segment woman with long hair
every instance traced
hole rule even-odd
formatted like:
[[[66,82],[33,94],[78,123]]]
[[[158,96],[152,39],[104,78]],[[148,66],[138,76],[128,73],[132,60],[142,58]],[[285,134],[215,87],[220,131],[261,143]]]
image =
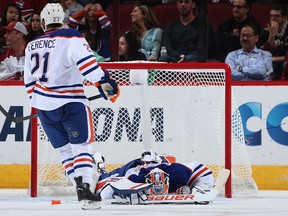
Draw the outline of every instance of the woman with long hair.
[[[159,56],[162,40],[162,30],[158,21],[151,7],[144,5],[136,5],[133,9],[133,10],[131,14],[132,24],[131,31],[135,33],[138,37],[141,42],[141,47],[147,52],[149,60],[152,61],[156,61],[158,56]]]
[[[119,61],[126,61],[143,60],[147,60],[146,56],[140,51],[141,47],[140,48],[140,43],[137,37],[133,32],[129,31],[128,31],[119,38]]]
[[[31,14],[31,20],[29,26],[30,31],[29,32],[27,36],[27,38],[28,42],[39,36],[40,36],[44,34],[44,32],[41,26],[40,18],[40,14],[36,12]]]

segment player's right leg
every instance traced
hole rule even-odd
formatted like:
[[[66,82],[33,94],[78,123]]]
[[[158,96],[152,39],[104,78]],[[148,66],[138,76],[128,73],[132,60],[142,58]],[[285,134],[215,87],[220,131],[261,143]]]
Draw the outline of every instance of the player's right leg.
[[[65,105],[65,110],[62,122],[65,129],[68,135],[69,141],[71,143],[71,147],[72,153],[74,157],[74,165],[75,179],[77,186],[77,192],[79,201],[84,200],[84,206],[81,208],[100,208],[100,204],[96,206],[95,202],[101,201],[100,196],[94,194],[95,188],[98,181],[99,175],[94,159],[92,155],[92,145],[93,144],[89,143],[94,141],[94,135],[93,124],[90,109],[81,103],[70,103]]]
[[[66,131],[65,130],[61,121],[63,114],[64,107],[60,107],[60,108],[54,110],[48,111],[38,110],[38,115],[44,130],[49,139],[50,143],[52,144],[53,148],[58,149],[62,159],[62,166],[64,167],[65,171],[66,174],[74,186],[76,187],[76,183],[74,179],[76,176],[75,177],[74,166],[73,168],[74,163],[73,162],[74,158]]]
[[[75,177],[75,182],[72,181],[76,185],[78,197],[79,200],[97,201],[101,201],[101,198],[93,193],[98,179],[98,175],[92,155],[92,146],[90,142],[94,140],[94,133],[91,126],[92,123],[90,110],[83,103],[69,103],[55,110],[49,111],[39,111],[39,117],[42,123],[44,129],[54,148],[60,148],[60,152],[63,161],[69,160],[71,165],[65,166],[66,170],[69,166],[69,171],[68,176],[72,177],[71,172]],[[95,208],[100,208],[100,205]],[[70,160],[73,159],[73,162]]]

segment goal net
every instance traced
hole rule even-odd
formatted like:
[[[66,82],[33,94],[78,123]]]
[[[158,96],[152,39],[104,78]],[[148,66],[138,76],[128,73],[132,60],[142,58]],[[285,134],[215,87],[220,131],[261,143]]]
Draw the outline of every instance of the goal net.
[[[136,158],[140,158],[143,150],[152,150],[159,154],[172,155],[176,157],[176,162],[188,162],[197,161],[204,164],[210,168],[216,178],[220,169],[225,167],[231,170],[232,179],[228,181],[225,192],[226,196],[256,193],[258,188],[253,181],[251,167],[245,145],[241,117],[231,94],[231,71],[227,65],[220,63],[185,63],[181,64],[147,63],[124,63],[110,63],[100,64],[103,68],[107,69],[120,86],[121,92],[120,96],[114,104],[101,98],[90,102],[93,118],[96,142],[92,144],[94,153],[100,152],[105,159],[107,172]],[[52,148],[39,122],[36,129],[38,137],[33,148],[38,149],[33,167],[37,164],[37,175],[32,176],[31,187],[31,194],[37,195],[61,195],[75,193],[75,190],[68,180],[62,167],[58,151]],[[85,92],[88,97],[98,93],[96,87],[85,81]]]

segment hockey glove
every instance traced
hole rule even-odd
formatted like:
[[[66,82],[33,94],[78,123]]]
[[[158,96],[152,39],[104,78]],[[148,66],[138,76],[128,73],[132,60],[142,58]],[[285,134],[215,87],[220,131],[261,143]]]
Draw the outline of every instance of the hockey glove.
[[[120,94],[120,90],[117,84],[114,80],[110,78],[110,75],[108,71],[104,70],[104,75],[100,81],[95,83],[95,84],[98,89],[101,96],[106,100],[108,100],[109,99],[113,104],[119,96]]]

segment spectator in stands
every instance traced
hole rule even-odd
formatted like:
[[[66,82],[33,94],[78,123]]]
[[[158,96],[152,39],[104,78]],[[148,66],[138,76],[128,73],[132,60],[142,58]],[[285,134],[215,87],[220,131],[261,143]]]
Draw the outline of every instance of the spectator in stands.
[[[21,21],[22,19],[22,14],[21,10],[17,4],[13,3],[10,3],[6,5],[2,12],[0,25],[2,26],[6,26],[7,25],[11,22],[17,21]]]
[[[264,30],[262,35],[260,39],[261,49],[269,51],[272,53],[273,59],[272,57],[273,63],[273,73],[271,79],[274,80],[281,80],[281,74],[284,68],[284,64],[288,59],[288,25],[287,10],[286,6],[282,5],[276,5],[276,4],[271,7],[270,14],[270,24],[267,24],[267,28]]]
[[[146,61],[147,59],[147,57],[140,51],[141,45],[140,47],[140,42],[137,37],[132,31],[129,31],[127,32],[119,38],[119,61],[127,61],[142,60]]]
[[[31,19],[30,26],[30,30],[27,36],[27,42],[29,42],[34,39],[34,38],[39,37],[39,36],[44,34],[44,32],[41,26],[40,18],[40,14],[35,12],[35,13],[32,14]]]
[[[259,39],[259,33],[257,32],[257,28],[250,24],[245,24],[240,31],[240,41],[242,48],[229,53],[225,60],[225,63],[229,64],[231,68],[232,72],[232,80],[269,80],[269,75],[273,72],[272,63],[272,56],[270,52],[262,50],[257,48],[256,45]]]
[[[63,0],[46,0],[46,4],[49,3],[57,3],[61,4],[61,1]]]
[[[83,10],[84,7],[76,2],[75,0],[61,0],[62,3],[61,4],[64,10],[65,14],[64,21],[62,22],[67,23],[68,21],[69,17],[71,17],[75,14],[82,10]]]
[[[247,24],[251,24],[257,28],[257,32],[261,33],[261,25],[255,21],[252,15],[250,14],[251,6],[250,0],[235,0],[232,6],[232,10],[233,16],[230,20],[225,21],[219,25],[217,32],[215,34],[216,56],[218,60],[223,62],[228,53],[241,48],[240,40],[239,35],[240,30],[243,26]]]
[[[14,22],[20,21],[22,20],[21,9],[14,3],[11,3],[7,4],[3,11],[0,23],[0,27],[9,25],[9,23]],[[5,32],[5,30],[4,29],[0,29],[0,49],[4,47],[2,46],[6,46],[5,37],[4,38]],[[0,56],[0,61],[3,60]]]
[[[26,28],[24,24],[20,22],[12,22],[7,26],[3,27],[6,31],[5,35],[6,43],[10,47],[6,53],[6,57],[2,62],[1,60],[0,69],[0,80],[16,80],[23,79],[25,53],[26,43],[27,45],[26,37],[28,33]]]
[[[152,10],[149,6],[143,5],[136,5],[133,9],[132,14],[131,12],[132,24],[131,31],[133,31],[139,38],[141,42],[141,47],[147,52],[148,56],[148,60],[152,61],[156,61],[159,56],[161,46],[162,42],[162,30],[159,23]]]
[[[169,24],[166,28],[164,33],[163,42],[168,54],[167,56],[161,56],[157,61],[164,62],[178,62],[178,63],[186,61],[196,61],[198,54],[197,48],[198,44],[198,31],[200,27],[199,21],[200,22],[199,18],[195,16],[194,11],[196,8],[196,0],[177,0],[176,4],[179,12],[180,19],[173,22]],[[212,36],[213,31],[212,27],[209,23],[207,27],[208,31],[208,39],[207,37],[208,45],[208,50],[211,51],[211,47],[213,35]]]
[[[22,13],[22,22],[29,24],[30,22],[31,16],[33,12],[39,12],[39,14],[47,2],[46,1],[48,0],[1,0],[0,3],[0,8],[4,8],[5,6],[6,5],[12,3],[16,4],[20,9]],[[0,11],[0,16],[3,16],[2,11]]]
[[[110,61],[111,57],[110,47],[109,43],[111,34],[110,30],[112,26],[108,18],[102,8],[101,4],[87,4],[84,9],[79,12],[73,16],[69,18],[68,25],[70,27],[77,29],[83,33],[91,48],[94,51],[105,58],[105,61]],[[80,22],[84,17],[84,23]]]
[[[113,0],[77,0],[75,1],[84,7],[88,4],[94,4],[98,3],[98,4],[102,5],[104,11],[105,10],[106,10],[108,5],[111,5]]]

